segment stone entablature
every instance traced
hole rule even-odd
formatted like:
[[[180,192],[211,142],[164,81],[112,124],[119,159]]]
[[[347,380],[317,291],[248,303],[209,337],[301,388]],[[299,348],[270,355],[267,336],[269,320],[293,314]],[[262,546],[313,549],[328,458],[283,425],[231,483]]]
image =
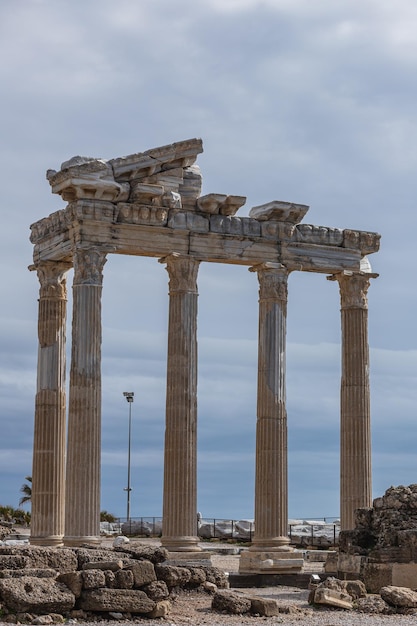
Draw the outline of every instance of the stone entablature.
[[[308,212],[309,206],[276,200],[251,209],[248,218],[234,215],[245,203],[246,197],[213,193],[201,196],[201,173],[194,163],[202,148],[201,140],[194,139],[117,159],[109,160],[76,157],[62,164],[61,171],[48,170],[47,176],[53,191],[69,203],[67,207],[31,225],[31,242],[35,245],[34,260],[72,260],[72,242],[111,246],[109,252],[159,257],[169,254],[174,250],[202,261],[235,263],[249,266],[264,262],[284,263],[287,269],[328,273],[344,270],[359,270],[361,258],[378,250],[380,237],[377,233],[325,227],[299,223]]]

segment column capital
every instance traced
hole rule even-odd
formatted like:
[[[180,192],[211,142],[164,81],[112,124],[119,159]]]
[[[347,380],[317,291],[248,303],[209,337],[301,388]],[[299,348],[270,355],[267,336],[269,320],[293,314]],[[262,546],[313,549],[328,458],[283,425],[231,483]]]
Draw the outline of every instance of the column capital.
[[[198,293],[197,278],[200,261],[192,257],[180,254],[175,252],[159,259],[159,263],[165,263],[169,276],[169,293]]]
[[[288,297],[288,289],[287,285],[290,269],[279,263],[267,262],[258,264],[249,268],[249,272],[257,272],[260,287],[259,290],[259,294],[260,300],[275,300],[287,301]]]
[[[328,276],[327,279],[331,281],[338,281],[339,285],[341,300],[341,306],[342,310],[347,309],[368,309],[367,293],[370,283],[370,278],[376,278],[380,275],[376,273],[358,272],[349,271],[345,270],[345,271]]]
[[[68,262],[58,261],[43,261],[29,267],[30,270],[36,270],[40,285],[40,297],[43,298],[66,299],[67,294],[65,273],[71,269],[72,264]]]
[[[94,285],[101,286],[103,278],[103,269],[107,259],[107,254],[109,250],[96,247],[91,247],[87,248],[77,248],[74,252],[74,277],[73,286],[86,285]]]

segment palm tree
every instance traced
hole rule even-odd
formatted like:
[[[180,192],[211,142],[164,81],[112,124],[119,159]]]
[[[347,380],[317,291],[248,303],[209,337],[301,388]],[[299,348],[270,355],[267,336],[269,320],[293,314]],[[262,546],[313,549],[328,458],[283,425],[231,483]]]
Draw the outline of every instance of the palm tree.
[[[104,510],[100,512],[100,521],[103,522],[115,523],[117,518],[114,515],[110,513],[105,510]]]
[[[30,476],[26,476],[25,479],[27,482],[22,485],[20,489],[20,492],[24,494],[20,499],[19,502],[19,507],[26,503],[30,503],[31,502],[32,492],[32,477]]]
[[[13,521],[14,515],[14,508],[8,505],[5,506],[1,505],[0,508],[0,519],[1,521],[6,523],[10,523]]]

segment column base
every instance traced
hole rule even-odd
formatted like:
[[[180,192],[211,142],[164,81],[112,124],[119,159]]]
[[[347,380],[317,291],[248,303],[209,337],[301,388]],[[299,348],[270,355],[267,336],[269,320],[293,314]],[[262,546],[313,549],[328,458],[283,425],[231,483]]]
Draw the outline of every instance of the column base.
[[[161,545],[166,548],[169,552],[180,553],[184,552],[188,553],[192,553],[201,552],[202,548],[198,545],[199,541],[199,538],[195,536],[163,537],[161,539]]]
[[[291,551],[295,550],[290,546],[290,540],[288,536],[280,536],[265,538],[258,538],[255,533],[255,537],[249,550],[257,552],[268,551],[278,551],[280,552]]]
[[[87,545],[91,545],[96,546],[101,544],[101,538],[97,536],[81,536],[77,537],[73,536],[65,536],[63,540],[64,545],[70,547],[79,547]]]
[[[64,545],[63,535],[53,535],[49,536],[44,536],[40,537],[34,536],[30,536],[29,539],[30,545],[36,546],[53,547],[59,547]]]
[[[258,548],[257,551],[253,545],[250,549],[241,552],[239,566],[239,573],[256,574],[288,574],[301,572],[304,564],[304,560],[301,552],[288,547],[284,547],[280,550],[276,548],[262,550]]]

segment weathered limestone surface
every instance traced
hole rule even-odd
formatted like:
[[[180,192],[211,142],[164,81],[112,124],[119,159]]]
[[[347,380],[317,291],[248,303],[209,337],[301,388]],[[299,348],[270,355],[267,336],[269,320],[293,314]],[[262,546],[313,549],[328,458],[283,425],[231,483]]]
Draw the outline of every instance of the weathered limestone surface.
[[[112,590],[104,588],[102,589],[83,590],[79,603],[80,608],[87,611],[95,611],[102,612],[117,611],[135,613],[150,613],[155,607],[155,602],[150,599],[143,591],[122,589]]]
[[[0,596],[7,607],[13,610],[21,612],[45,613],[67,611],[74,607],[75,603],[75,597],[69,589],[64,585],[47,578],[38,578],[27,576],[18,578],[0,579]]]

